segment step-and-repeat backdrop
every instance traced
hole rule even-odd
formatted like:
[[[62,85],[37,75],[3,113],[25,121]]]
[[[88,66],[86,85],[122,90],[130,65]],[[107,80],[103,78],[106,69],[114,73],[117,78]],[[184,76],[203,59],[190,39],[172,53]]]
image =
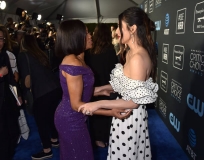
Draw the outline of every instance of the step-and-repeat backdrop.
[[[200,0],[145,0],[139,6],[149,15],[150,19],[154,21],[156,26],[156,30],[154,36],[158,50],[157,82],[159,85],[158,98],[156,104],[156,109],[164,122],[190,159],[197,160],[204,160],[204,1]]]

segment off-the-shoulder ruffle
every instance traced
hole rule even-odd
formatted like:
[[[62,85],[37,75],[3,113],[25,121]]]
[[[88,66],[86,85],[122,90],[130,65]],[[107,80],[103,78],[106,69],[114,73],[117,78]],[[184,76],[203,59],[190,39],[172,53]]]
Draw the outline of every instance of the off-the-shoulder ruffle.
[[[64,65],[62,63],[59,67],[59,69],[64,71],[69,74],[73,76],[87,74],[91,74],[89,73],[93,74],[91,69],[87,67],[81,66],[68,65]]]
[[[110,83],[114,90],[114,91],[119,93],[122,97],[122,99],[127,100],[131,100],[135,103],[140,104],[144,104],[151,103],[155,102],[157,98],[158,84],[154,83],[151,77],[149,79],[145,81],[135,80],[129,78],[124,75],[123,70],[123,66],[120,64],[116,64],[116,66],[112,71],[110,77]]]

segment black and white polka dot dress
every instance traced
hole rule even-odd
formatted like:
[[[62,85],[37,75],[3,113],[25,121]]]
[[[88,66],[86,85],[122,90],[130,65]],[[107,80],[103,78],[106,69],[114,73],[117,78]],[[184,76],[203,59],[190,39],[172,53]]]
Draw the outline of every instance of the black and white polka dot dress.
[[[110,83],[113,88],[115,92],[117,92],[121,95],[123,100],[131,100],[137,104],[141,104],[138,108],[133,110],[131,116],[127,119],[122,120],[115,118],[113,118],[111,127],[109,144],[108,155],[107,160],[151,160],[151,152],[147,121],[148,117],[145,104],[155,102],[157,97],[158,85],[152,81],[151,77],[146,81],[139,81],[130,79],[123,74],[123,67],[121,64],[117,64],[113,70],[111,74],[111,79]]]

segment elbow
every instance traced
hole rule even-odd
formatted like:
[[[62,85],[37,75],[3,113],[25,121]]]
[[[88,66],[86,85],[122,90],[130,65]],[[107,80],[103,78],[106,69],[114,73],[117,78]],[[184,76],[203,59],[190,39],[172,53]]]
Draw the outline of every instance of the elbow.
[[[78,108],[83,104],[85,103],[83,103],[79,101],[80,102],[72,102],[71,105],[72,110],[76,111],[77,112],[78,112]]]
[[[73,110],[77,112],[78,112],[78,109],[79,107],[75,105],[71,105],[72,110]]]

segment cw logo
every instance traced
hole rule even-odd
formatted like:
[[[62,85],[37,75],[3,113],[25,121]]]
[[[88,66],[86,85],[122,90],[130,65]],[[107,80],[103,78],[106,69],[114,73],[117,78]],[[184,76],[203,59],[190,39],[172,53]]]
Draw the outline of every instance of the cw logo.
[[[171,124],[176,130],[178,133],[180,130],[180,121],[178,121],[178,120],[171,112],[169,115],[169,119]]]
[[[196,98],[196,97],[189,93],[187,96],[187,103],[188,107],[192,110],[194,110],[194,112],[198,114],[201,118],[202,117],[204,113],[204,103],[203,101],[201,105],[200,102],[200,100]]]

